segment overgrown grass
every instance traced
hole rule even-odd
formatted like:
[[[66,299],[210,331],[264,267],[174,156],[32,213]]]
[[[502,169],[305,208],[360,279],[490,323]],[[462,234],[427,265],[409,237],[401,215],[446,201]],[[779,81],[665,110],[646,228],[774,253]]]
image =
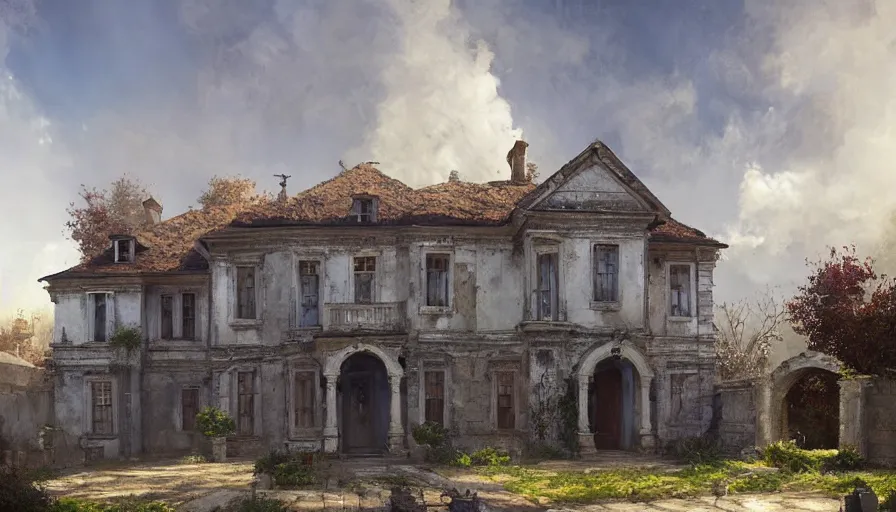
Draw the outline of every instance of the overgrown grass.
[[[714,485],[725,484],[731,493],[794,491],[819,491],[832,497],[838,497],[851,492],[861,481],[870,486],[883,502],[896,488],[896,470],[844,470],[859,465],[853,452],[846,450],[840,453],[836,450],[809,452],[788,446],[772,446],[766,452],[766,461],[752,462],[722,460],[692,465],[683,469],[615,469],[589,472],[577,471],[554,471],[531,467],[512,466],[508,467],[494,466],[474,469],[478,474],[503,484],[507,490],[533,500],[544,499],[564,503],[584,503],[609,500],[647,501],[668,498],[680,498],[711,494]]]

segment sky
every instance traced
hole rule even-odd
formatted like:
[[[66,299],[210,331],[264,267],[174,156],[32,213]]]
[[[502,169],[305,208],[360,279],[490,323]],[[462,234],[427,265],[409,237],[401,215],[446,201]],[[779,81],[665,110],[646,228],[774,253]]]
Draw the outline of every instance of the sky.
[[[65,234],[66,207],[78,198],[80,184],[102,188],[124,173],[142,180],[163,205],[166,218],[192,207],[210,176],[243,175],[257,180],[260,189],[278,191],[276,174],[286,172],[293,193],[337,174],[340,162],[378,161],[383,171],[416,187],[445,180],[452,169],[471,182],[508,178],[505,154],[517,137],[524,137],[544,179],[597,138],[604,140],[680,219],[731,245],[715,272],[716,301],[738,300],[770,285],[790,290],[807,275],[805,259],[816,259],[827,247],[857,243],[861,253],[879,251],[896,204],[896,72],[896,3],[889,0],[646,0],[213,0],[0,0],[0,262],[0,314],[50,304],[37,278],[77,263],[78,254]]]

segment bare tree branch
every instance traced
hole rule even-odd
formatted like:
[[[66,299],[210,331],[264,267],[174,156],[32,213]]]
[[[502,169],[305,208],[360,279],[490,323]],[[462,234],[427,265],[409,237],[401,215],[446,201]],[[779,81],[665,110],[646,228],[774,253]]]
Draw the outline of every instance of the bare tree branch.
[[[782,300],[777,297],[772,288],[768,288],[754,299],[744,299],[734,303],[723,303],[717,306],[715,314],[717,331],[716,352],[720,379],[724,381],[757,377],[766,371],[771,344],[783,340],[779,329],[786,319],[786,315]]]

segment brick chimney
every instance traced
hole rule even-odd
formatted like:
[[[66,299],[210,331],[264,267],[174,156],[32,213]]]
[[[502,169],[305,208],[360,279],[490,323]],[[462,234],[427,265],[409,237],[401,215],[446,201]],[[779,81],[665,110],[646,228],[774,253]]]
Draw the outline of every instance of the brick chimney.
[[[522,140],[517,140],[512,148],[507,155],[507,161],[511,168],[511,183],[516,184],[523,184],[527,183],[526,174],[526,158],[528,143]]]
[[[153,197],[151,197],[142,203],[144,208],[146,223],[148,225],[154,225],[161,222],[162,209],[162,205],[156,201]]]

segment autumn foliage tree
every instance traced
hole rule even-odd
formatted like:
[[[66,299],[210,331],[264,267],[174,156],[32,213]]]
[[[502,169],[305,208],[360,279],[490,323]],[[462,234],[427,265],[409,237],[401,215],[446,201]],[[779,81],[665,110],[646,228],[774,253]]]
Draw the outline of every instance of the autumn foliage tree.
[[[247,178],[235,177],[223,177],[213,176],[208,183],[208,188],[197,200],[204,210],[213,207],[237,205],[249,205],[261,199],[261,196],[256,193],[255,189],[256,185],[255,181]]]
[[[28,318],[23,310],[19,310],[14,317],[3,320],[0,324],[0,350],[17,356],[37,366],[43,365],[52,335],[52,323],[41,320],[41,315],[31,314]]]
[[[109,245],[109,236],[115,234],[133,234],[145,224],[145,214],[141,203],[149,196],[142,184],[138,181],[125,176],[113,182],[108,190],[89,189],[83,185],[79,194],[85,203],[82,207],[71,203],[67,211],[71,218],[66,224],[70,238],[78,244],[83,261],[95,256]]]
[[[798,294],[785,305],[795,332],[808,337],[808,348],[837,358],[849,369],[860,374],[878,376],[896,374],[896,281],[876,273],[871,258],[859,259],[854,247],[844,247],[842,251],[832,249],[828,259],[810,264],[811,270],[807,283],[799,288]]]

